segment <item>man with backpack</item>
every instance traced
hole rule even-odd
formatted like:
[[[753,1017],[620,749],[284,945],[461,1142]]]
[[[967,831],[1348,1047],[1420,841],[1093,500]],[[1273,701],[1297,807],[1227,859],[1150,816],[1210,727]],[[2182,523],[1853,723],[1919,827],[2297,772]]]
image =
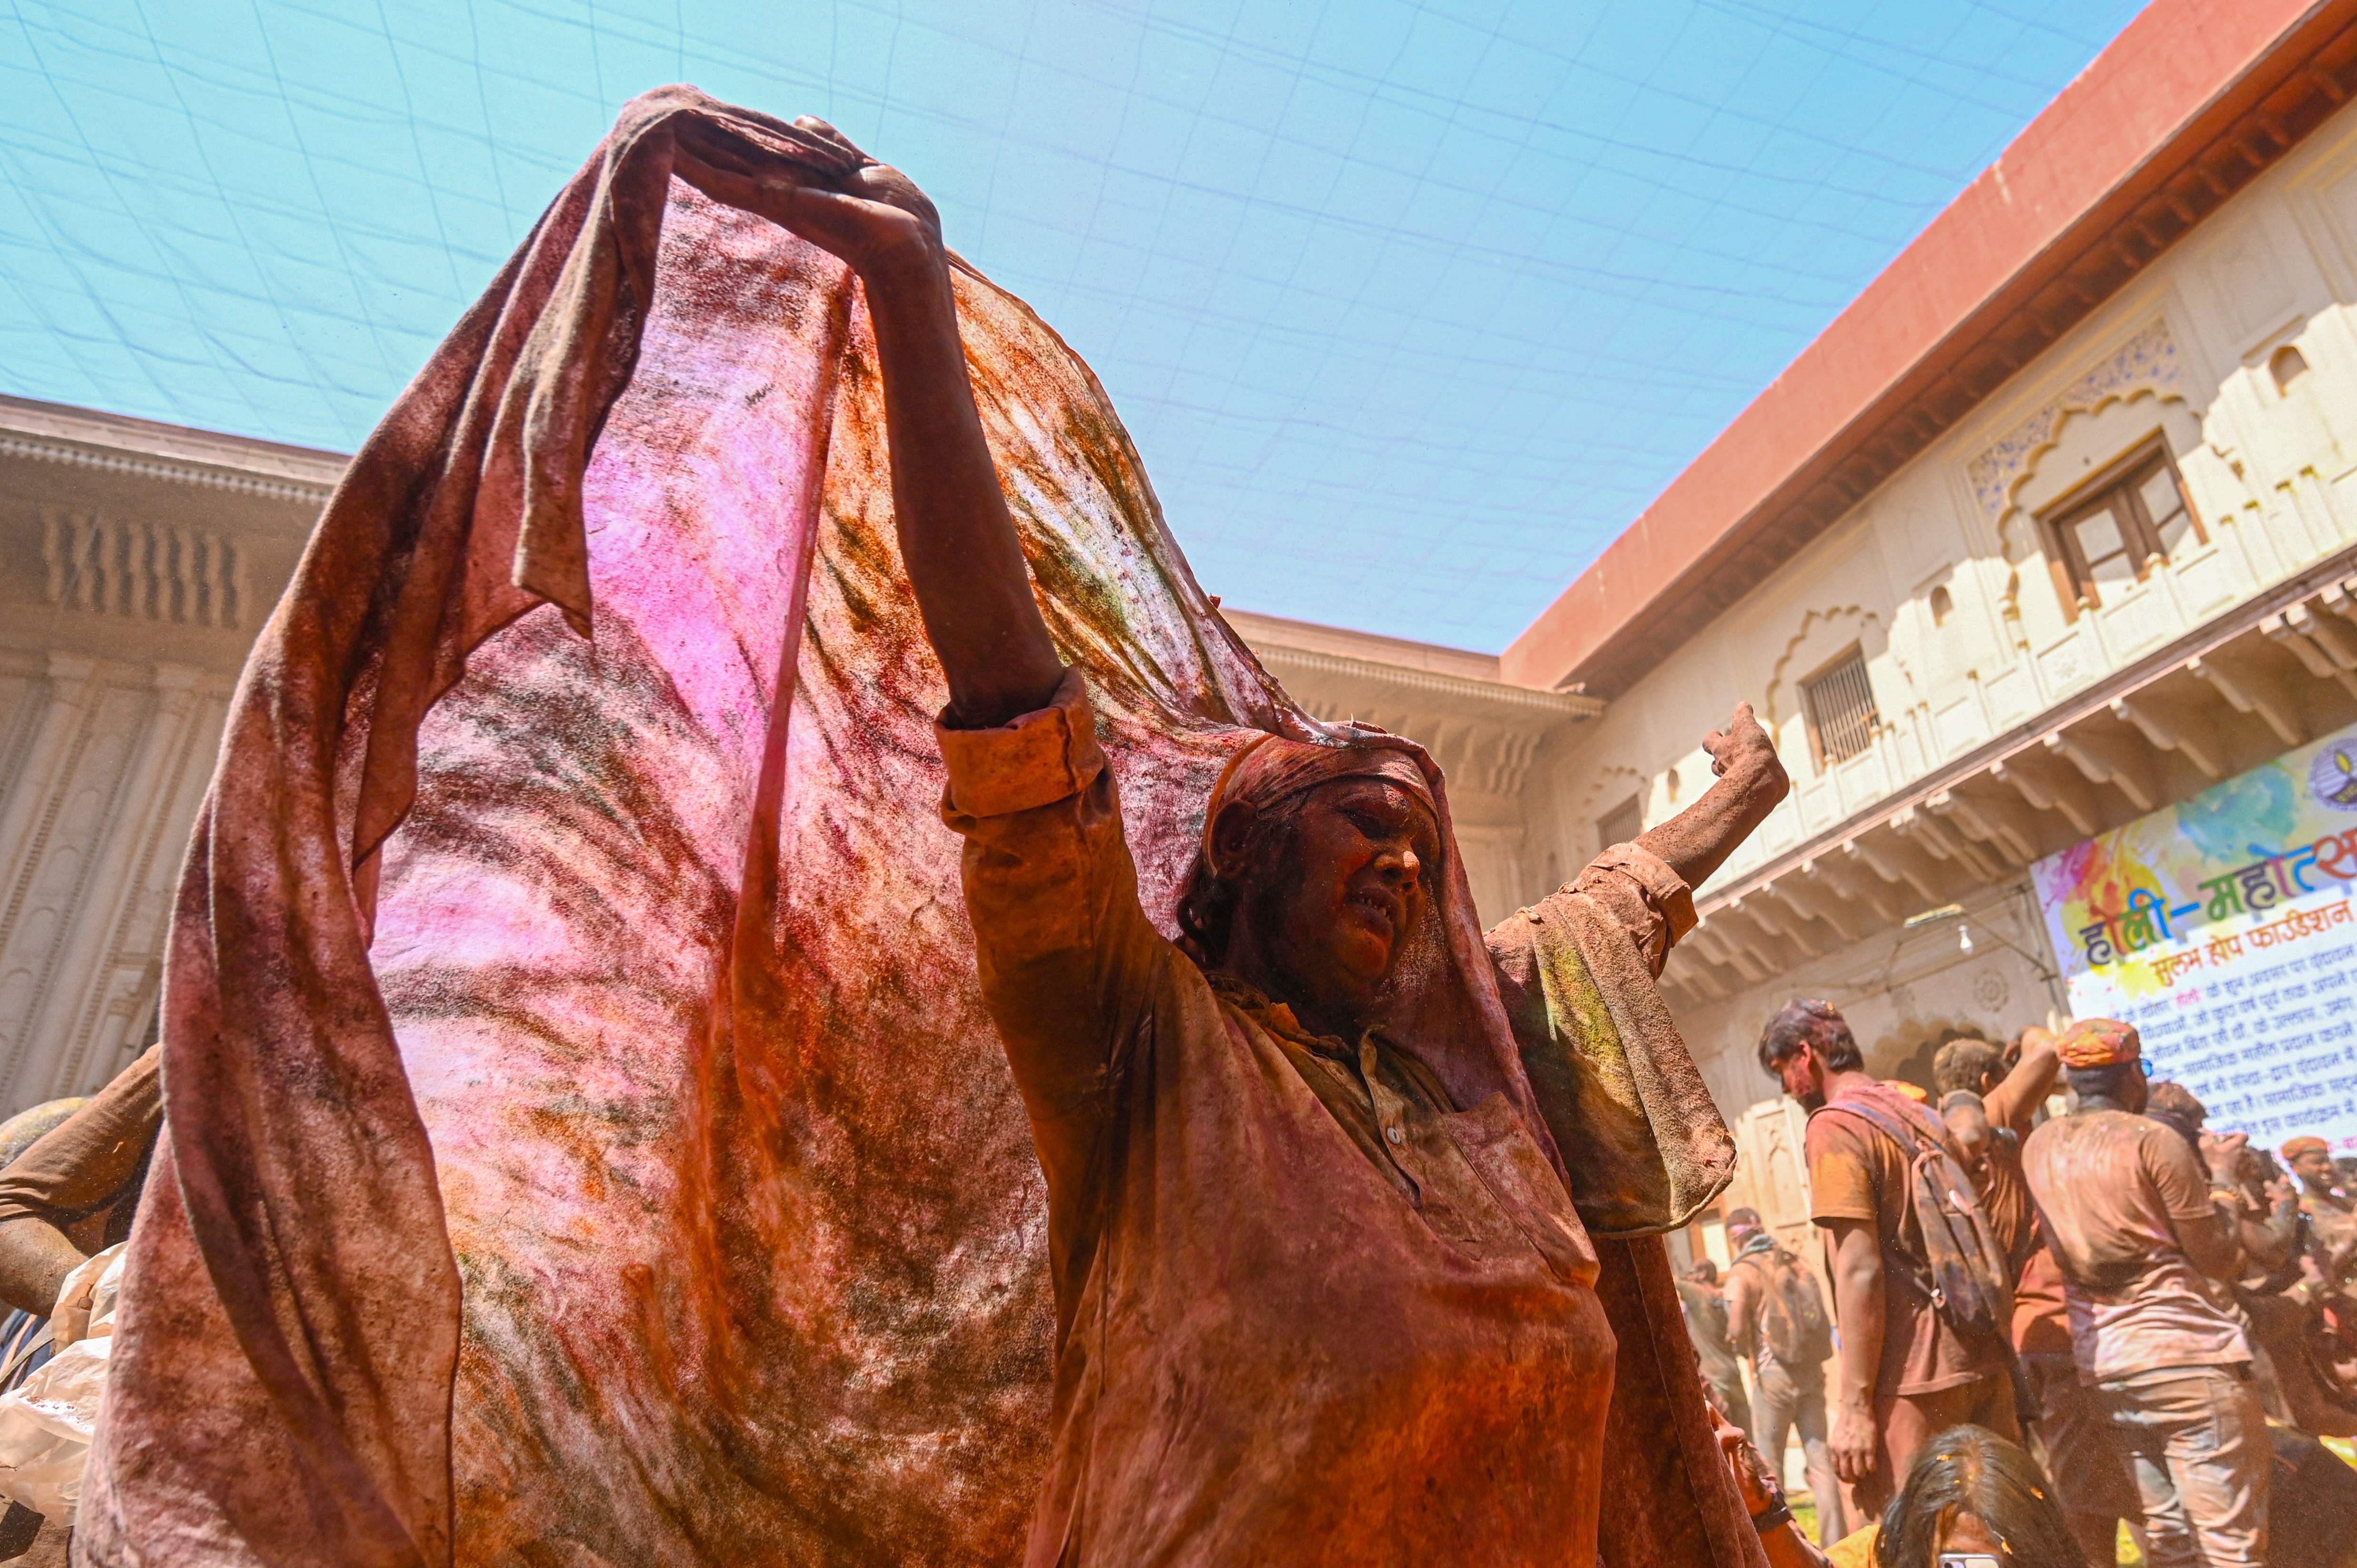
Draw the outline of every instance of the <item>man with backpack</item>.
[[[1833,1351],[1832,1323],[1816,1280],[1798,1257],[1777,1244],[1754,1210],[1745,1207],[1727,1214],[1727,1239],[1735,1254],[1726,1276],[1729,1342],[1752,1361],[1756,1394],[1751,1432],[1756,1446],[1781,1470],[1788,1438],[1796,1427],[1802,1443],[1809,1486],[1817,1506],[1819,1543],[1831,1544],[1848,1533],[1846,1512],[1829,1448],[1824,1363]]]
[[[2042,1230],[2061,1272],[2078,1380],[2095,1391],[2136,1479],[2151,1568],[2254,1568],[2267,1562],[2268,1483],[2273,1452],[2254,1378],[2249,1337],[2233,1310],[2231,1284],[2244,1269],[2236,1186],[2239,1140],[2206,1140],[2200,1156],[2169,1126],[2143,1115],[2149,1093],[2137,1031],[2114,1019],[2077,1021],[2060,1040],[2060,1055],[2077,1101],[2073,1112],[2036,1128],[2025,1144],[2023,1165]]]
[[[1826,1236],[1841,1345],[1828,1447],[1858,1517],[1878,1514],[1918,1452],[1937,1432],[1967,1422],[2018,1441],[2007,1330],[2012,1305],[2006,1262],[1959,1154],[1937,1115],[1867,1074],[1861,1052],[1843,1015],[1825,1001],[1792,1002],[1770,1019],[1759,1045],[1759,1060],[1811,1114],[1804,1146],[1810,1174],[1812,1217]]]

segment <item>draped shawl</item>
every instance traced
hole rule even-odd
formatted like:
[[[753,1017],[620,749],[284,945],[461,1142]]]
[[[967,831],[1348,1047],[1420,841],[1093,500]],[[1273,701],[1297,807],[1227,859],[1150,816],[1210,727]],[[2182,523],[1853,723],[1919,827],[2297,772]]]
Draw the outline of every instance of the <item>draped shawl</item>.
[[[1043,1458],[1050,1361],[1042,1190],[1023,1117],[978,996],[931,721],[944,693],[897,559],[877,351],[858,287],[835,259],[674,177],[676,150],[735,171],[841,174],[844,155],[790,125],[673,87],[639,99],[357,454],[248,663],[190,848],[169,943],[163,1040],[167,1125],[137,1227],[77,1550],[104,1564],[985,1563],[1015,1559]],[[1146,906],[1165,925],[1222,763],[1254,731],[1321,737],[1216,616],[1166,530],[1135,453],[1089,370],[1026,306],[961,264],[954,284],[976,399],[1049,626],[1064,658],[1086,670],[1121,785]],[[1604,1294],[1623,1346],[1607,1469],[1614,1565],[1757,1558],[1707,1435],[1659,1242],[1608,1243]],[[1457,872],[1441,996],[1451,1076],[1534,1101]]]

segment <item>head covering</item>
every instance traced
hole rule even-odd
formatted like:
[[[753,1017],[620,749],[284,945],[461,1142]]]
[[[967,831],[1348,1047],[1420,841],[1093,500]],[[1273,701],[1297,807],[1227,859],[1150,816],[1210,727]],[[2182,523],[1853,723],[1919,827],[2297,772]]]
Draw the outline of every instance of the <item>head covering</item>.
[[[2330,1145],[2324,1139],[2311,1135],[2301,1135],[2288,1140],[2281,1145],[2280,1153],[2283,1159],[2287,1163],[2307,1153],[2330,1154]]]
[[[2113,1018],[2093,1018],[2074,1021],[2057,1044],[2061,1065],[2070,1069],[2091,1069],[2124,1064],[2138,1059],[2141,1054],[2140,1037],[2135,1026]]]
[[[1354,725],[1337,730],[1333,741],[1311,742],[1267,733],[1246,744],[1230,759],[1214,786],[1205,810],[1201,848],[1206,863],[1212,859],[1212,830],[1222,811],[1230,804],[1247,803],[1261,811],[1322,785],[1349,778],[1379,779],[1400,786],[1438,819],[1433,789],[1417,760],[1398,740],[1372,726]]]

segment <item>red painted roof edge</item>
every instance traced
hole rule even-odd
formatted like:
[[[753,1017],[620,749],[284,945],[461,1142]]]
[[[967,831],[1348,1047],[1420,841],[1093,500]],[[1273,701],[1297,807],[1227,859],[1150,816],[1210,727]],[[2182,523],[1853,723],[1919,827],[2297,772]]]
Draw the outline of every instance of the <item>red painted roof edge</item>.
[[[2197,129],[2201,112],[2328,4],[2301,0],[2155,0],[2021,133],[1995,163],[1944,209],[1501,656],[1501,675],[1513,683],[1552,688],[1652,612],[1658,599],[1795,474],[1835,442],[1887,392],[2040,255],[2065,240],[2139,168]]]

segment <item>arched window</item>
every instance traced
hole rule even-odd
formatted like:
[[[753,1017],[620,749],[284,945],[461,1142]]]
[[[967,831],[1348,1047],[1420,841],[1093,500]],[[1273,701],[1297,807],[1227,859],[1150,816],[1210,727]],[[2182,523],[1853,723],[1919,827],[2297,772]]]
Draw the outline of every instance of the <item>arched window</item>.
[[[1933,586],[1929,597],[1929,607],[1935,626],[1944,626],[1953,612],[1953,596],[1944,585]]]
[[[2290,384],[2309,370],[2308,362],[2296,346],[2286,345],[2276,351],[2269,360],[2269,370],[2279,393],[2287,392]]]
[[[2173,462],[2162,439],[2154,437],[2070,494],[2040,518],[2058,549],[2050,555],[2067,618],[2074,618],[2081,609],[2104,604],[2105,593],[2122,594],[2146,576],[2152,563],[2174,556],[2186,543],[2207,538],[2190,508]]]

